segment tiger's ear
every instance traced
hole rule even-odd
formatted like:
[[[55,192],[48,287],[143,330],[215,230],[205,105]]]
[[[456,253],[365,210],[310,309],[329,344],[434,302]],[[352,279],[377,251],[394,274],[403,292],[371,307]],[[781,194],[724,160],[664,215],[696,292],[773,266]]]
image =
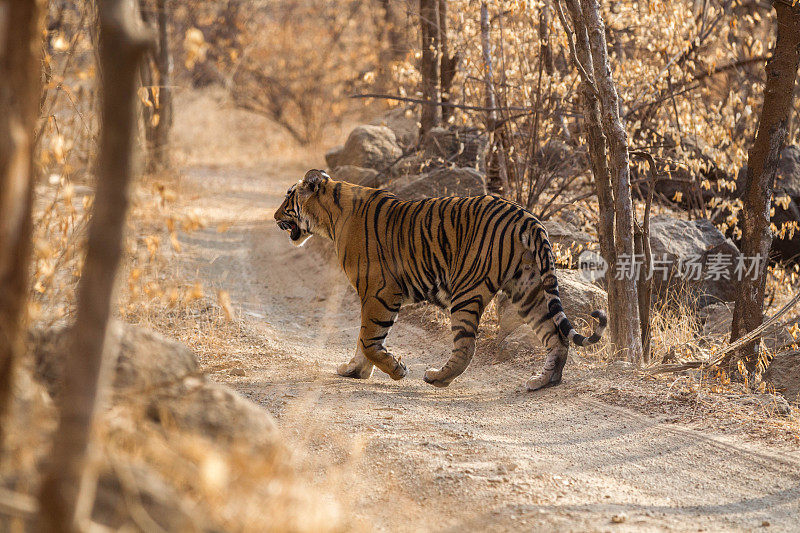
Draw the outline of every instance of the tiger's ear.
[[[330,178],[328,174],[321,170],[312,169],[307,172],[304,177],[302,183],[303,187],[313,192],[316,192],[322,184]]]

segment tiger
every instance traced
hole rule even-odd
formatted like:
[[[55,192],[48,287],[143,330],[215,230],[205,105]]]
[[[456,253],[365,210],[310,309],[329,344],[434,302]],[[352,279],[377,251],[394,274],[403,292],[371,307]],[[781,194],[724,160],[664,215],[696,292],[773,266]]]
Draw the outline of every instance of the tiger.
[[[314,235],[331,240],[340,266],[361,300],[360,330],[353,359],[336,367],[340,376],[367,380],[376,367],[398,381],[409,373],[406,365],[386,349],[384,342],[404,303],[429,302],[450,311],[453,348],[449,360],[439,368],[427,368],[422,379],[437,387],[446,387],[466,370],[475,352],[478,326],[485,308],[499,291],[505,293],[545,347],[547,356],[542,370],[525,381],[527,390],[532,391],[560,384],[570,344],[586,346],[599,342],[607,324],[606,313],[597,309],[590,314],[599,322],[591,336],[582,336],[573,327],[563,310],[555,268],[554,256],[545,227],[531,212],[500,196],[447,197],[405,201],[386,190],[364,187],[331,178],[324,170],[311,169],[289,190],[273,217],[281,230],[287,231],[292,244],[301,246]]]

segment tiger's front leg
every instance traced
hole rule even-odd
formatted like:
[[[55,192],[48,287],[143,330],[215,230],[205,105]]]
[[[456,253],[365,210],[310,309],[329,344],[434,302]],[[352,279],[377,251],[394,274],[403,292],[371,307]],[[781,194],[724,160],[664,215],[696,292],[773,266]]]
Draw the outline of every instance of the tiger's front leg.
[[[361,379],[368,379],[373,374],[374,366],[372,362],[368,360],[361,349],[360,341],[356,351],[356,355],[347,363],[343,363],[337,368],[337,372],[340,376]]]
[[[384,341],[399,312],[400,302],[389,302],[376,298],[369,298],[362,304],[361,317],[361,326],[356,355],[349,363],[340,365],[338,372],[342,376],[366,378],[371,375],[373,365],[397,381],[407,375],[407,367],[397,358],[387,351],[384,345]]]

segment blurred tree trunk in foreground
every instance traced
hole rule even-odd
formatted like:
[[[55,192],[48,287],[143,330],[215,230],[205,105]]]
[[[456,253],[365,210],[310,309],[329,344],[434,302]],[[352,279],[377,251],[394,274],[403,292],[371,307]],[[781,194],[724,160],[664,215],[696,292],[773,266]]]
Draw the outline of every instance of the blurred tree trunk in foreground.
[[[167,9],[168,0],[140,0],[140,9],[145,23],[152,28],[157,37],[156,46],[147,56],[140,69],[143,88],[146,92],[146,101],[143,110],[146,150],[146,168],[148,172],[155,172],[170,167],[169,136],[172,123],[173,108],[172,101],[172,80],[173,62],[169,47]]]
[[[11,396],[14,363],[21,350],[27,309],[27,299],[32,226],[31,217],[34,174],[33,158],[35,129],[38,117],[41,88],[41,60],[44,1],[14,0],[4,5],[4,21],[5,33],[2,37],[2,55],[0,59],[0,182],[0,451],[4,442],[5,418]]]
[[[766,66],[766,80],[762,110],[756,138],[749,152],[742,213],[742,239],[741,252],[746,259],[760,257],[756,264],[759,270],[751,275],[744,275],[738,286],[732,325],[731,343],[762,324],[763,308],[767,271],[767,259],[772,241],[770,222],[771,203],[779,155],[786,142],[788,121],[792,108],[793,94],[800,57],[800,9],[780,1],[774,1],[773,6],[777,15],[777,37],[772,56]],[[759,359],[758,341],[753,341],[740,349],[737,358],[732,353],[727,360],[727,366],[732,366],[733,359],[743,359],[750,371],[755,370]]]
[[[422,80],[422,87],[423,99],[427,102],[422,105],[421,116],[421,132],[424,133],[441,124],[441,107],[437,105],[440,100],[441,92],[440,76],[441,68],[441,63],[439,33],[438,0],[419,0],[419,13],[421,32],[421,43],[422,49],[420,69]]]
[[[136,112],[135,102],[138,67],[150,44],[137,20],[133,0],[100,0],[98,7],[99,35],[99,54],[103,88],[102,109],[102,128],[97,166],[97,188],[88,238],[86,258],[78,291],[76,323],[73,327],[71,348],[66,355],[63,390],[59,399],[60,420],[55,436],[48,470],[43,482],[40,498],[42,527],[50,531],[69,531],[82,530],[91,508],[96,480],[85,468],[94,415],[103,384],[101,369],[115,277],[122,253],[122,239],[128,204],[128,186],[130,182],[133,138]]]
[[[629,267],[621,261],[631,262],[634,257],[633,217],[627,136],[619,111],[619,99],[609,65],[604,25],[597,0],[566,0],[574,31],[573,59],[582,76],[581,93],[591,165],[595,181],[600,209],[598,231],[602,255],[608,264],[609,309],[612,350],[623,355],[630,362],[641,364],[643,355],[635,269]],[[572,47],[573,31],[569,29],[559,3],[558,10]]]

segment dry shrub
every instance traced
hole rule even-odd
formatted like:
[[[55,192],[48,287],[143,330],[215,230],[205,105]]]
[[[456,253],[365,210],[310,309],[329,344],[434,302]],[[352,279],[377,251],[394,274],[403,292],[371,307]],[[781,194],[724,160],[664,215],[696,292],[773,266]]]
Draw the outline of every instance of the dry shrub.
[[[230,86],[235,102],[241,107],[269,117],[286,129],[299,143],[306,144],[319,141],[325,128],[340,121],[353,105],[347,100],[362,76],[376,64],[379,49],[374,45],[380,33],[374,22],[375,14],[373,4],[359,1],[292,0],[248,6],[248,19],[242,24],[241,51],[230,52],[233,69]]]

